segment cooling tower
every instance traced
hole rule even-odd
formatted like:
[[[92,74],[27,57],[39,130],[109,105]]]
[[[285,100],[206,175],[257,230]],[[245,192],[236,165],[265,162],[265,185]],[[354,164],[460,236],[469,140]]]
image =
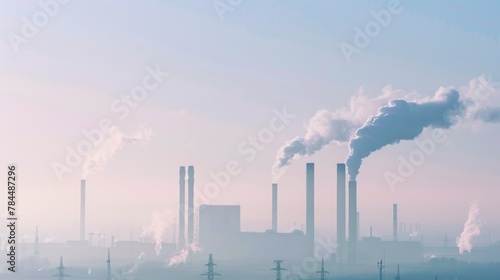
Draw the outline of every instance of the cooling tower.
[[[278,197],[277,190],[278,186],[275,182],[273,185],[272,183],[272,229],[276,234],[277,230],[277,209]]]
[[[346,165],[343,163],[339,163],[337,166],[337,242],[338,246],[337,253],[339,263],[344,263],[344,253],[345,249],[344,247],[346,239],[346,195],[345,191],[346,187]]]
[[[80,214],[80,241],[85,241],[85,195],[86,191],[85,190],[86,186],[86,182],[85,180],[81,180],[81,200],[80,207],[81,205]]]
[[[181,166],[179,172],[179,231],[178,248],[184,248],[185,244],[185,179],[186,171],[184,166]]]
[[[356,181],[349,181],[349,238],[348,259],[349,263],[356,263],[356,256],[358,235],[357,214],[357,185]]]
[[[194,168],[193,166],[188,166],[188,243],[191,244],[193,243],[193,239],[194,225],[193,221],[194,219]]]
[[[314,244],[314,163],[307,163],[306,166],[306,233],[309,244],[311,250],[313,250]]]
[[[397,241],[398,234],[397,225],[398,225],[397,218],[397,204],[393,204],[393,241]]]

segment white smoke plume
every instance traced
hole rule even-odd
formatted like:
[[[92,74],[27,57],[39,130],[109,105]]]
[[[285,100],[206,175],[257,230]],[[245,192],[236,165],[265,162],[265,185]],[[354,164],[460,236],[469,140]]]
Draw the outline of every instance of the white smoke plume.
[[[54,241],[55,240],[55,236],[49,236],[45,238],[43,242],[44,243],[49,243]]]
[[[145,252],[141,252],[137,259],[141,259],[146,255]]]
[[[403,140],[410,140],[414,139],[420,135],[426,127],[447,129],[459,120],[457,119],[465,114],[465,105],[461,102],[459,92],[453,89],[440,88],[432,98],[427,98],[414,101],[407,101],[403,99],[396,99],[389,101],[389,104],[380,108],[377,115],[369,118],[362,127],[357,130],[354,137],[349,142],[349,148],[350,152],[346,162],[348,168],[349,180],[356,180],[363,159],[367,157],[372,153],[388,145],[396,144]]]
[[[440,89],[435,97],[411,101],[405,101],[416,98],[416,92],[406,93],[400,90],[393,90],[391,86],[387,86],[382,90],[382,94],[372,99],[365,97],[361,92],[352,97],[348,106],[334,111],[320,110],[309,120],[306,126],[306,134],[302,137],[297,137],[288,142],[278,150],[272,169],[274,182],[279,179],[293,160],[305,156],[312,155],[334,141],[339,144],[350,140],[350,153],[348,165],[351,179],[356,179],[362,159],[368,156],[373,152],[387,145],[395,144],[403,140],[410,140],[416,138],[425,127],[431,127],[447,129],[456,122],[487,123],[500,123],[500,107],[491,104],[500,104],[500,83],[493,81],[491,76],[482,75],[470,80],[467,86],[460,87],[460,100],[453,98],[458,97],[458,91]],[[431,120],[422,113],[427,110],[434,113],[435,120]],[[371,139],[376,134],[382,138]],[[443,115],[439,115],[440,109]]]
[[[479,236],[481,232],[480,230],[481,226],[481,221],[479,215],[479,204],[477,200],[475,200],[470,203],[470,206],[467,220],[464,225],[464,228],[460,236],[461,237],[457,237],[456,242],[460,253],[462,254],[466,251],[470,253],[473,247],[472,242],[474,238]]]
[[[166,209],[161,211],[156,211],[151,214],[150,221],[147,226],[143,226],[143,230],[140,236],[143,237],[150,237],[154,239],[155,243],[155,247],[156,255],[160,255],[162,247],[162,243],[163,237],[169,225],[167,222],[173,220],[172,212]]]
[[[98,142],[94,143],[94,149],[89,152],[86,157],[83,166],[82,175],[82,179],[86,179],[88,175],[93,174],[102,170],[107,162],[121,149],[128,143],[132,144],[141,141],[151,140],[152,132],[151,128],[147,127],[142,127],[129,135],[123,133],[116,126],[112,126],[107,132],[105,132],[102,140]]]
[[[376,113],[378,108],[387,103],[390,99],[413,96],[413,93],[406,93],[400,90],[394,90],[390,85],[383,88],[381,94],[374,98],[367,98],[361,90],[350,99],[349,106],[338,109],[332,112],[324,109],[318,110],[314,116],[309,120],[306,126],[306,132],[304,136],[295,138],[289,141],[278,150],[274,164],[272,168],[273,178],[275,182],[283,175],[287,166],[291,164],[292,160],[305,156],[312,155],[334,141],[338,144],[346,142],[350,139],[356,129],[361,126],[368,116]]]
[[[89,276],[92,272],[92,269],[90,268],[88,268],[88,274]]]
[[[202,251],[202,250],[197,244],[193,243],[192,243],[186,248],[184,248],[175,252],[173,256],[166,260],[167,266],[169,266],[178,265],[182,263],[186,263],[188,257],[190,253],[197,253]]]

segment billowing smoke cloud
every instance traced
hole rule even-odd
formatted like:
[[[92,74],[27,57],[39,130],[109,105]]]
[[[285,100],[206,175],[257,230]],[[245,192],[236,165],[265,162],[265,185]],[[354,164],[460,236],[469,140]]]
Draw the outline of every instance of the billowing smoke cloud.
[[[89,175],[102,170],[107,162],[121,149],[128,143],[136,143],[134,142],[149,140],[152,135],[152,130],[148,127],[143,127],[129,135],[123,133],[116,126],[112,126],[104,135],[102,140],[94,144],[94,149],[88,153],[83,164],[82,177],[84,180]]]
[[[162,240],[168,226],[168,221],[172,220],[172,212],[166,209],[162,211],[156,211],[152,213],[149,224],[147,226],[143,226],[143,230],[140,236],[143,237],[150,237],[154,239],[155,243],[155,247],[156,255],[160,255],[162,247]]]
[[[399,97],[407,97],[412,94],[407,94],[400,90],[395,90],[389,85],[382,89],[382,94],[374,98],[368,98],[364,96],[362,91],[352,97],[348,107],[344,107],[332,112],[324,109],[319,110],[308,122],[306,126],[306,134],[302,137],[297,137],[289,141],[278,150],[276,158],[272,168],[273,180],[278,181],[285,171],[285,167],[289,165],[293,159],[312,155],[334,141],[338,144],[348,141],[352,136],[355,130],[362,125],[368,116],[376,113],[378,108],[392,99]]]
[[[184,248],[176,252],[175,252],[173,256],[166,260],[167,266],[169,266],[178,265],[182,263],[186,263],[188,257],[190,253],[197,253],[202,251],[202,249],[195,244],[193,243],[186,248]]]
[[[427,127],[446,129],[455,123],[458,117],[462,116],[465,111],[464,105],[460,100],[458,91],[451,89],[440,88],[433,98],[414,101],[408,101],[401,99],[396,99],[389,101],[389,104],[380,108],[378,114],[368,119],[363,126],[356,131],[355,136],[349,141],[349,148],[350,152],[346,162],[348,169],[350,180],[355,180],[363,159],[367,157],[372,153],[384,147],[384,146],[398,143],[402,140],[412,140],[419,136],[423,131]]]
[[[467,221],[465,222],[463,231],[457,239],[457,245],[461,254],[462,254],[466,251],[470,253],[473,247],[472,242],[475,237],[479,236],[481,232],[480,233],[481,221],[479,215],[479,207],[478,202],[479,201],[475,200],[470,203],[470,206]]]

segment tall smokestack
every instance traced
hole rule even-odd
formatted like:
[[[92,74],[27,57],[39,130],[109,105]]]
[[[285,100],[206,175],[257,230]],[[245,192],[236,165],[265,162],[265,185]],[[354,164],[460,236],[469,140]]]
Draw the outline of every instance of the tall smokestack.
[[[306,234],[309,241],[310,249],[312,250],[314,246],[314,163],[307,163],[306,166]]]
[[[186,171],[184,166],[181,166],[179,172],[179,231],[178,248],[184,248],[185,244],[185,179]]]
[[[346,167],[344,163],[338,163],[337,166],[337,238],[338,250],[337,248],[338,262],[340,263],[344,263],[344,247],[346,239],[346,191]]]
[[[194,167],[192,166],[188,166],[188,243],[191,244],[193,243],[193,235],[194,227],[193,229],[194,223],[193,225],[194,203]]]
[[[278,194],[277,195],[278,190],[278,186],[275,182],[273,185],[272,183],[272,229],[276,234],[277,232],[277,212]]]
[[[81,198],[80,221],[80,241],[85,241],[85,194],[86,182],[85,180],[81,180]]]
[[[349,244],[348,257],[349,263],[356,263],[356,256],[358,235],[357,214],[357,185],[356,181],[349,181]]]
[[[398,232],[397,225],[398,225],[397,218],[397,204],[393,204],[393,241],[397,241],[398,237]]]

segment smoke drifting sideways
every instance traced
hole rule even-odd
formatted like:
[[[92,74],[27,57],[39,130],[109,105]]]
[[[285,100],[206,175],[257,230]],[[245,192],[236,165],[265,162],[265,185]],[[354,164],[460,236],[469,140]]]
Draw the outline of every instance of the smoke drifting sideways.
[[[94,143],[94,149],[89,152],[86,157],[83,165],[82,174],[82,179],[86,179],[88,175],[96,173],[102,170],[107,162],[121,149],[127,144],[132,144],[137,142],[150,140],[152,135],[152,130],[148,127],[142,127],[129,135],[122,132],[116,126],[112,126],[108,131],[104,133],[102,140]]]
[[[481,232],[480,230],[481,226],[481,221],[479,215],[479,204],[477,200],[475,200],[470,203],[470,206],[467,220],[464,225],[464,228],[461,234],[456,240],[457,245],[459,249],[460,255],[466,252],[470,253],[473,247],[472,242],[474,238],[479,236]]]
[[[373,98],[365,97],[362,89],[355,95],[351,97],[347,107],[342,107],[334,111],[329,111],[324,109],[318,110],[306,125],[306,134],[302,137],[297,137],[289,141],[278,150],[272,169],[273,179],[276,183],[285,172],[286,167],[290,165],[293,160],[305,156],[310,156],[333,142],[340,144],[347,142],[352,136],[356,129],[362,125],[368,116],[376,113],[378,108],[382,106],[392,99],[412,96],[415,93],[406,93],[401,90],[395,90],[389,85],[382,89],[381,94]]]
[[[187,246],[176,252],[172,257],[168,258],[165,262],[168,267],[176,265],[179,265],[183,263],[186,263],[188,257],[190,253],[195,253],[202,252],[202,249],[195,244],[193,243]]]
[[[461,102],[459,93],[455,89],[445,88],[440,88],[436,93],[434,97],[413,101],[408,101],[401,99],[396,99],[389,101],[389,104],[380,108],[378,114],[368,119],[363,126],[356,131],[355,135],[349,142],[349,155],[346,162],[348,168],[349,180],[354,181],[358,175],[360,167],[364,158],[387,145],[396,144],[403,140],[410,140],[414,139],[420,135],[426,127],[447,129],[457,122],[465,113],[466,109],[465,105]]]

